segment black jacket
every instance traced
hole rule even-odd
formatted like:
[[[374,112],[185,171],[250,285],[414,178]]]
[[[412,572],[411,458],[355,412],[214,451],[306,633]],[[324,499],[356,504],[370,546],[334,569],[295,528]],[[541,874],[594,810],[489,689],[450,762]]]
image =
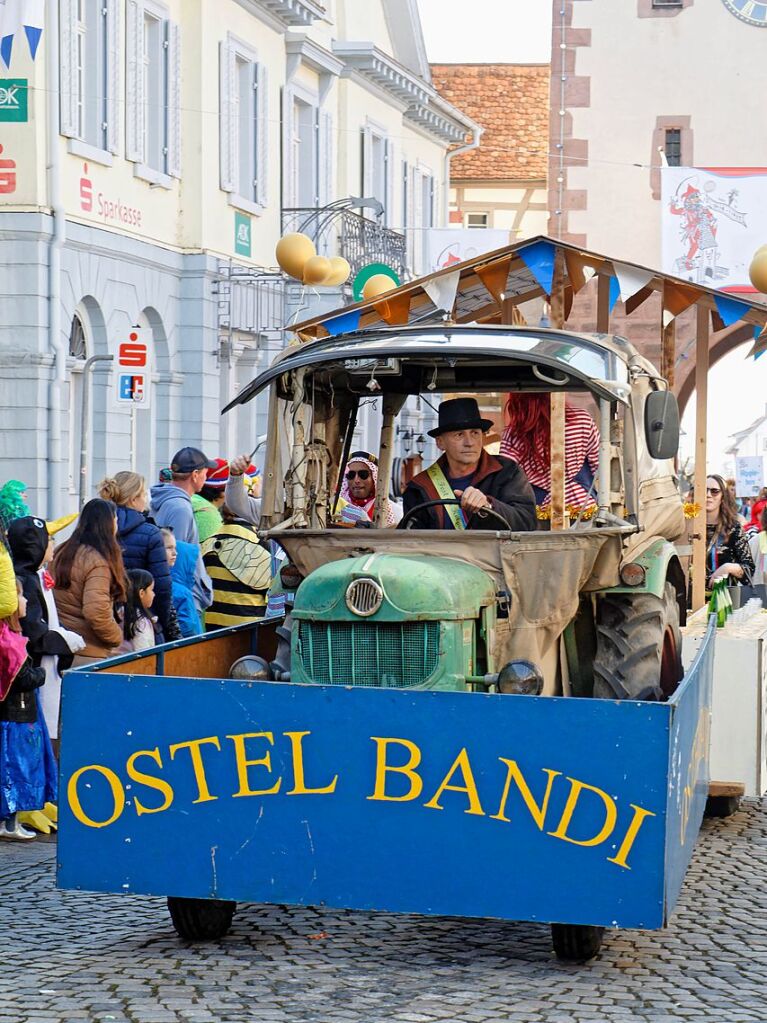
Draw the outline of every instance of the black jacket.
[[[34,724],[37,720],[37,699],[34,691],[45,683],[46,678],[44,668],[33,666],[31,659],[27,658],[15,678],[5,700],[0,702],[0,721],[6,721],[25,724]]]
[[[21,621],[22,634],[28,639],[27,648],[33,664],[39,666],[44,654],[58,655],[58,667],[61,672],[71,667],[73,656],[64,638],[57,632],[49,630],[48,612],[38,572],[42,564],[49,539],[47,528],[42,520],[32,516],[25,516],[14,520],[10,523],[7,535],[16,575],[21,582],[23,593],[27,601],[27,614]]]
[[[519,531],[532,531],[537,529],[537,518],[533,491],[523,471],[516,462],[508,458],[490,455],[484,451],[470,484],[487,496],[494,511],[505,520],[510,530]],[[440,498],[426,471],[420,473],[408,484],[403,497],[404,514],[421,503]],[[435,529],[453,528],[443,506],[431,506],[415,516],[416,523],[420,528]],[[496,517],[475,515],[470,522],[470,529],[497,530],[503,528]],[[444,473],[448,475],[447,459],[444,454],[438,462]]]

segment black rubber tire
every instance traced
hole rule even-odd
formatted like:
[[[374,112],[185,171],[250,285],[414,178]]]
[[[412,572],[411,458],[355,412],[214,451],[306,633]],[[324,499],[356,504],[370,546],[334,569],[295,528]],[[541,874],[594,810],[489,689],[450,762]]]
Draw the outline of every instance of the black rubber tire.
[[[731,816],[739,809],[740,803],[740,798],[736,796],[708,796],[704,811],[704,816],[710,818],[726,818]]]
[[[189,941],[213,941],[224,937],[230,929],[237,903],[232,901],[175,897],[167,897],[167,905],[173,925],[180,938]]]
[[[552,941],[554,952],[559,960],[570,962],[585,962],[595,957],[600,952],[605,928],[591,925],[551,924]]]
[[[662,599],[647,593],[609,593],[600,598],[597,611],[597,644],[594,662],[594,698],[662,701],[672,695],[682,677],[680,615],[676,592],[672,584],[667,582]]]

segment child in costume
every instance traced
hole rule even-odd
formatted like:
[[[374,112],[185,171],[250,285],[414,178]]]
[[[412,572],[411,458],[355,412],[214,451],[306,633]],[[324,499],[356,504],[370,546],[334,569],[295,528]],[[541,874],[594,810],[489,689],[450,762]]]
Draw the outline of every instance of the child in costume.
[[[198,547],[176,539],[171,528],[163,527],[162,532],[172,578],[172,597],[182,635],[185,639],[201,634],[202,625],[193,596],[193,589],[198,553]]]
[[[29,841],[35,837],[35,832],[25,827],[19,818],[22,812],[40,811],[48,804],[53,805],[57,793],[58,774],[55,760],[36,691],[46,682],[44,669],[34,666],[27,652],[26,640],[21,633],[21,624],[26,615],[26,600],[18,583],[18,611],[0,620],[0,752],[0,840]]]
[[[45,670],[45,684],[39,695],[45,722],[51,739],[57,742],[61,681],[61,672],[71,667],[73,656],[86,645],[79,634],[60,625],[53,593],[53,581],[45,567],[53,558],[53,533],[63,520],[49,525],[35,516],[24,516],[10,522],[7,535],[17,577],[21,582],[27,606],[26,616],[22,619],[22,631],[28,642],[28,651],[34,665]]]
[[[132,569],[127,572],[128,582],[128,594],[124,609],[123,629],[125,638],[120,648],[121,653],[135,652],[148,649],[156,645],[157,641],[156,637],[155,622],[150,610],[155,596],[153,575],[142,569]]]

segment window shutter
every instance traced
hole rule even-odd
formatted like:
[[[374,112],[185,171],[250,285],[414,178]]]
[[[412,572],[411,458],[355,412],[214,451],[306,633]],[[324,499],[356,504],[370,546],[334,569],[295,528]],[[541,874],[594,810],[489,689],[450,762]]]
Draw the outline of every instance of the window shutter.
[[[145,134],[144,130],[146,98],[144,94],[143,42],[144,36],[143,29],[144,9],[142,0],[127,0],[127,16],[126,51],[127,57],[126,80],[126,157],[129,161],[143,163],[145,158]]]
[[[293,107],[294,99],[292,90],[288,87],[284,87],[282,95],[282,150],[283,208],[294,208],[296,204],[294,181],[295,170],[294,165],[293,140]]]
[[[258,64],[256,71],[257,91],[256,95],[257,111],[256,166],[256,202],[264,207],[268,203],[268,167],[269,145],[269,108],[268,85],[268,71],[266,65]]]
[[[118,155],[120,146],[119,138],[120,132],[119,118],[120,96],[120,19],[119,0],[107,0],[105,7],[106,58],[107,65],[106,72],[106,143],[108,151]]]
[[[369,197],[372,193],[373,170],[372,151],[372,133],[371,128],[367,127],[362,129],[362,193],[363,197]]]
[[[220,188],[226,192],[233,192],[235,188],[235,175],[237,159],[237,133],[235,95],[236,56],[234,50],[228,41],[222,41],[219,49],[220,61]]]
[[[60,0],[60,133],[69,137],[78,137],[78,110],[77,45],[76,20],[77,16],[77,0]]]
[[[390,227],[396,223],[394,206],[395,184],[395,169],[396,165],[395,152],[395,147],[392,140],[387,139],[385,142],[385,196],[383,200],[385,204],[384,219],[384,224]]]
[[[324,206],[333,201],[335,188],[335,154],[333,130],[333,117],[330,112],[320,111],[320,205]]]
[[[167,53],[168,111],[167,140],[167,172],[171,177],[181,178],[181,78],[182,74],[180,26],[176,23],[168,21],[167,27],[168,55]]]

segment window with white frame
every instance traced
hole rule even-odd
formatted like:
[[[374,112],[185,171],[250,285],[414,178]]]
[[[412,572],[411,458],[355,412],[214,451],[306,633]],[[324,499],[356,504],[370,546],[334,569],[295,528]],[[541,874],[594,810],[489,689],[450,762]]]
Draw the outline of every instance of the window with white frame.
[[[284,208],[315,208],[327,205],[334,197],[335,181],[333,116],[330,112],[322,108],[318,95],[300,85],[293,83],[286,86],[283,91],[283,204]]]
[[[266,67],[258,62],[257,53],[231,36],[220,44],[220,181],[222,189],[232,194],[232,203],[254,212],[267,203],[266,179],[268,152],[268,92]]]
[[[119,0],[60,0],[60,132],[88,147],[97,153],[117,153],[119,140]]]
[[[395,162],[392,142],[386,135],[385,130],[369,122],[362,130],[362,168],[361,173],[362,191],[364,196],[378,198],[384,209],[383,223],[390,226],[394,224],[393,198],[394,194]]]
[[[167,8],[153,0],[127,0],[128,26],[126,90],[126,157],[137,165],[134,173],[155,183],[168,184],[171,177],[180,177],[181,142],[180,133],[181,60],[179,26],[169,20]]]
[[[479,213],[468,213],[466,217],[466,228],[483,229],[489,227],[489,215],[486,211]]]
[[[412,171],[412,192],[413,196],[412,207],[412,244],[408,247],[414,272],[418,274],[429,272],[431,268],[426,266],[428,249],[426,233],[435,224],[435,179],[430,170],[418,164]]]

